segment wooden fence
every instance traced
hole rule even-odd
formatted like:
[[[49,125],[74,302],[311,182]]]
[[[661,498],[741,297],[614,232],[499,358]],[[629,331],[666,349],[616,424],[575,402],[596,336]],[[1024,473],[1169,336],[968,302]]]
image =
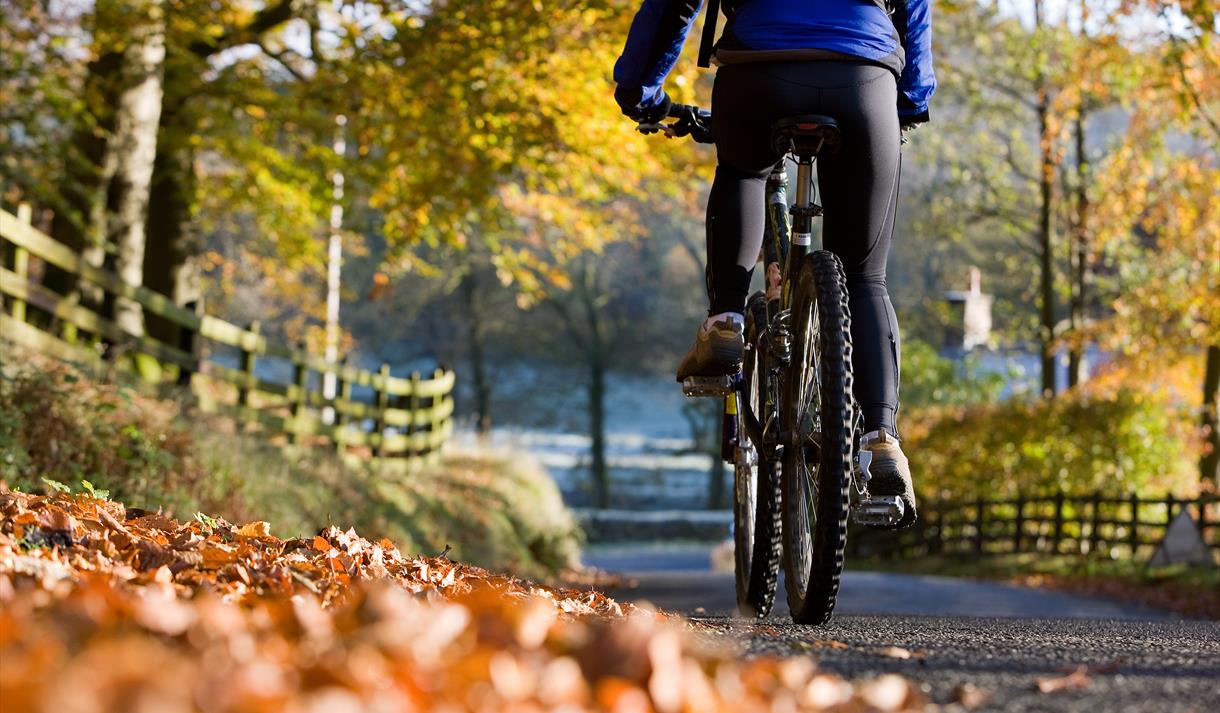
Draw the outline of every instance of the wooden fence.
[[[985,498],[929,503],[919,509],[920,521],[907,531],[887,532],[858,529],[849,540],[849,547],[856,556],[914,557],[939,554],[980,555],[1033,552],[1048,554],[1083,554],[1114,558],[1147,559],[1163,538],[1168,525],[1184,507],[1189,509],[1213,553],[1220,553],[1220,496],[1206,495],[1185,501],[1171,496],[1148,498],[1133,494],[1118,497],[1097,492],[1080,495],[1061,493],[1001,499]]]
[[[172,380],[194,391],[203,410],[222,413],[287,445],[325,445],[350,458],[376,458],[379,464],[411,467],[435,460],[452,431],[454,373],[440,368],[425,376],[416,371],[408,378],[392,377],[388,363],[375,373],[325,361],[300,347],[294,349],[273,343],[261,334],[257,323],[242,328],[208,315],[196,306],[180,306],[146,288],[127,285],[117,275],[86,263],[80,255],[31,226],[29,206],[20,206],[16,215],[0,209],[0,295],[6,307],[0,314],[0,338],[57,358],[97,365],[103,363],[101,344],[109,355],[134,354],[155,360],[158,381]],[[180,338],[173,344],[126,332],[97,312],[44,286],[37,277],[51,265],[103,290],[109,297],[122,297],[140,304],[146,314],[156,315],[179,327]],[[325,398],[321,385],[325,373],[336,375],[336,398]],[[256,369],[261,362],[267,367],[279,366],[280,380],[266,377],[275,368]]]

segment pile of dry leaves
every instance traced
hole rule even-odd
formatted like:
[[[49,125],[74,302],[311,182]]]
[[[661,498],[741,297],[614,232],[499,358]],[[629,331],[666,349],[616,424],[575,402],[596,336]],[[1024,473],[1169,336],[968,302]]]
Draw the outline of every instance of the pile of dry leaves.
[[[84,495],[33,496],[0,488],[0,696],[6,712],[101,713],[256,712],[556,711],[675,712],[845,710],[905,710],[923,707],[918,695],[902,678],[886,677],[857,686],[818,671],[806,658],[740,660],[691,646],[679,622],[589,592],[539,586],[439,558],[406,558],[387,540],[376,543],[331,527],[312,539],[279,540],[260,521],[239,527],[203,516],[186,523]]]

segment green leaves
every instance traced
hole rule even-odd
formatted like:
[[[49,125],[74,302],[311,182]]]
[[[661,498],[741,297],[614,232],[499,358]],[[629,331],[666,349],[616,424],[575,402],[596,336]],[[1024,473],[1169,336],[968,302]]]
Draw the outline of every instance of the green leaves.
[[[56,480],[44,476],[41,478],[42,482],[54,491],[65,494],[71,494],[72,490],[70,486]]]
[[[83,491],[91,497],[104,500],[110,498],[110,491],[106,489],[96,489],[89,480],[82,479],[81,484]]]

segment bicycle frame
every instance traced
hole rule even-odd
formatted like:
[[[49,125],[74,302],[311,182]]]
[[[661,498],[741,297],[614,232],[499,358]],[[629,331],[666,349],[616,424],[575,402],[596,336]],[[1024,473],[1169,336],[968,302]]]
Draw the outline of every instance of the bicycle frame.
[[[762,254],[767,295],[767,331],[774,336],[776,350],[787,351],[788,332],[787,317],[791,310],[792,288],[800,262],[812,252],[812,221],[823,211],[813,200],[813,164],[816,158],[811,156],[807,160],[797,159],[796,202],[790,207],[788,203],[789,180],[785,165],[786,159],[779,162],[768,177],[766,184],[766,216]],[[745,395],[739,392],[726,397],[725,414],[736,414],[740,410],[751,442],[774,446],[777,433],[767,433],[767,427],[778,425],[762,423],[746,402]],[[737,434],[726,429],[723,450],[727,455],[736,444]],[[764,393],[766,413],[774,413],[776,394]],[[778,268],[778,285],[774,281],[771,269],[774,264]],[[779,295],[773,298],[773,292],[778,289]],[[779,364],[773,362],[775,370]]]

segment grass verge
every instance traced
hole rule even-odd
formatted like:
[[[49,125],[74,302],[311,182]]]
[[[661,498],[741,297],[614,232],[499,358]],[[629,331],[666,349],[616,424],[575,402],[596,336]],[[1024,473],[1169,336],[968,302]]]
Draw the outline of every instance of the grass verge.
[[[275,533],[288,537],[314,532],[338,522],[393,541],[405,552],[435,555],[449,547],[452,559],[530,577],[546,579],[578,563],[582,534],[546,471],[532,459],[514,452],[452,452],[439,467],[401,476],[382,475],[369,468],[347,465],[333,453],[317,449],[290,453],[236,427],[232,422],[198,413],[179,393],[161,399],[142,393],[137,384],[103,381],[80,369],[0,346],[0,479],[19,491],[45,491],[59,483],[74,492],[100,492],[139,508],[164,510],[184,519],[199,511],[235,522],[269,520]]]

